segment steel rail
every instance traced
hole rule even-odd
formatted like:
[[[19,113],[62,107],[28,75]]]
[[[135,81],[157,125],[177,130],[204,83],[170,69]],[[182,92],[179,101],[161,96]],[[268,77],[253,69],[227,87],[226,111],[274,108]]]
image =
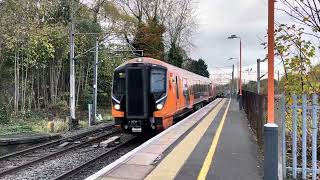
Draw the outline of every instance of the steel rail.
[[[55,178],[53,179],[55,180],[70,179],[69,177],[73,176],[74,175],[80,171],[84,168],[85,168],[91,165],[102,158],[103,158],[111,153],[128,144],[132,141],[138,137],[139,136],[133,136],[133,137],[129,139],[125,142],[120,144],[113,148],[90,160],[76,167],[71,170],[70,170]]]
[[[107,130],[112,129],[113,125],[110,125],[105,127],[99,128],[97,129],[92,131],[88,131],[84,133],[75,135],[73,136],[60,139],[49,142],[36,146],[25,149],[1,156],[0,157],[0,161],[2,161],[11,157],[12,157],[28,153],[39,149],[48,147],[53,146],[57,144],[69,141],[71,140],[69,139],[76,140],[86,136],[90,134],[93,134],[102,130]]]
[[[79,144],[72,146],[69,147],[65,149],[62,149],[58,151],[44,156],[34,160],[26,163],[19,166],[14,167],[1,172],[0,173],[0,177],[2,177],[9,174],[20,170],[30,166],[39,162],[47,160],[51,158],[62,154],[74,149],[90,143],[98,140],[103,138],[114,134],[120,132],[120,130],[115,130],[104,134],[103,134],[99,136],[88,140]]]

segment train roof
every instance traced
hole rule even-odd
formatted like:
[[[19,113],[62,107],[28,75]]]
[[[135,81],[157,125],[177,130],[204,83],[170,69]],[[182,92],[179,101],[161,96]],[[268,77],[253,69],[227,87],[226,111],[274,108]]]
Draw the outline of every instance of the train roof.
[[[207,78],[205,77],[194,73],[178,67],[172,65],[167,63],[153,58],[145,57],[138,57],[140,58],[135,58],[127,61],[122,64],[118,67],[116,69],[120,68],[121,67],[127,65],[125,64],[138,63],[143,63],[156,64],[167,68],[168,70],[177,72],[186,76],[192,76],[192,78],[198,80],[208,82],[214,82],[209,78]]]

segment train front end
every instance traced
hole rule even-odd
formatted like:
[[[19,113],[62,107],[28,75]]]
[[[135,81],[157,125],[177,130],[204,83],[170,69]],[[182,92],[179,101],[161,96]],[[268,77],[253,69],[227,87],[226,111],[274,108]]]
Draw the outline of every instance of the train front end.
[[[144,58],[138,58],[117,68],[114,72],[114,76],[112,92],[112,115],[115,121],[115,125],[130,132],[140,132],[157,129],[157,125],[159,125],[159,118],[154,117],[155,112],[162,110],[166,101],[167,95],[167,71],[166,67],[156,64],[148,62],[144,62]]]

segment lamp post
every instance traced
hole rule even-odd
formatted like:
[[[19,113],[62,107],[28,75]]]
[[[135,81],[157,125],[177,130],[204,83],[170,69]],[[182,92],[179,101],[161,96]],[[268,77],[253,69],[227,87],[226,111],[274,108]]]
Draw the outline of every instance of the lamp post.
[[[234,60],[238,61],[237,62],[236,72],[238,73],[237,78],[239,78],[239,67],[239,63],[238,58],[237,58],[232,57],[227,60],[229,61]],[[240,80],[238,79],[237,83],[236,84],[237,88],[236,86],[236,89],[233,89],[235,90],[238,89],[236,90],[241,91],[239,89]],[[232,92],[235,94],[236,94],[236,92]],[[235,77],[235,74],[232,75]]]
[[[242,71],[241,73],[242,69],[242,41],[241,37],[240,37],[236,35],[231,35],[231,36],[227,38],[229,39],[239,39],[240,41],[240,59],[239,57],[240,62],[239,77],[239,109],[242,110]]]
[[[278,180],[278,127],[275,123],[274,112],[274,54],[275,56],[274,49],[275,42],[274,37],[274,7],[275,3],[274,0],[268,0],[268,115],[267,124],[264,125],[264,180]]]

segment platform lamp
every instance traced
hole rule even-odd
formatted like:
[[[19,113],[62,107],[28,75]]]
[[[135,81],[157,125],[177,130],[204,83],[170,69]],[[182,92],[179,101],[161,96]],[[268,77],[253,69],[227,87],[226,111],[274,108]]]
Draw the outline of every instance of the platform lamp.
[[[268,0],[268,115],[267,124],[264,125],[264,180],[278,180],[278,126],[275,122],[274,109],[274,57],[275,53],[274,52],[275,45],[274,32],[274,20],[275,0]]]
[[[239,77],[239,110],[242,110],[242,71],[241,73],[242,67],[242,41],[241,37],[240,37],[236,35],[231,35],[231,36],[227,38],[229,39],[239,39],[240,41],[240,55],[239,62],[240,60],[239,64],[240,62]]]

